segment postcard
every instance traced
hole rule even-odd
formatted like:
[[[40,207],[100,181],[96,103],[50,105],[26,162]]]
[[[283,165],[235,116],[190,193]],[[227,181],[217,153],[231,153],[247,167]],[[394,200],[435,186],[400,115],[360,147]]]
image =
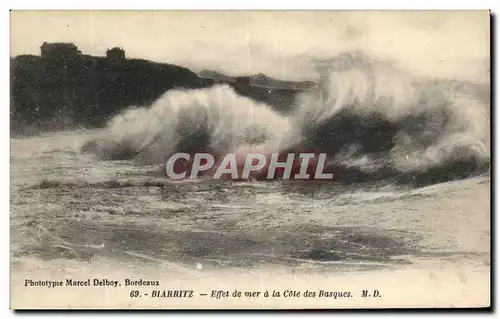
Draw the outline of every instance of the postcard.
[[[491,182],[490,11],[15,11],[11,11],[11,99],[10,112],[11,212],[11,309],[309,309],[486,308],[491,306]]]

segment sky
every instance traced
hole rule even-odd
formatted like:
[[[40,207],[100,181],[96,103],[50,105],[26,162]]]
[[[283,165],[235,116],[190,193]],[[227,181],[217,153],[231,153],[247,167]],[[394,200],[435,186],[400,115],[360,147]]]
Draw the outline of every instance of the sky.
[[[127,57],[177,64],[197,71],[209,69],[232,75],[240,75],[262,73],[277,78],[291,80],[314,79],[316,75],[311,63],[313,59],[331,58],[340,53],[352,50],[362,50],[378,58],[391,59],[401,68],[422,76],[480,81],[489,78],[490,32],[490,17],[488,11],[11,11],[11,56],[23,54],[39,54],[42,42],[73,42],[85,54],[104,55],[106,49],[117,46],[125,49]]]

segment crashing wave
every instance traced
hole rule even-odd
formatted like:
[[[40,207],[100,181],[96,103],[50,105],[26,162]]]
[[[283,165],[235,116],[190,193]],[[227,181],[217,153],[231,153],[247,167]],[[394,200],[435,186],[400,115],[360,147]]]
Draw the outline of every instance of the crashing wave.
[[[288,115],[277,113],[269,106],[238,95],[230,86],[218,85],[206,89],[169,91],[149,108],[132,108],[114,117],[100,134],[84,146],[83,150],[91,150],[102,159],[135,159],[141,163],[165,163],[172,154],[178,152],[193,153],[205,151],[219,157],[229,152],[239,152],[243,149],[269,153],[299,152],[304,150],[329,154],[329,166],[337,168],[337,180],[354,181],[404,176],[438,175],[444,172],[445,179],[463,176],[463,168],[470,174],[478,171],[483,172],[489,168],[490,131],[489,90],[466,90],[467,84],[457,85],[456,81],[440,81],[415,77],[393,65],[390,61],[378,60],[358,51],[340,54],[332,59],[315,62],[320,79],[315,91],[299,93]]]

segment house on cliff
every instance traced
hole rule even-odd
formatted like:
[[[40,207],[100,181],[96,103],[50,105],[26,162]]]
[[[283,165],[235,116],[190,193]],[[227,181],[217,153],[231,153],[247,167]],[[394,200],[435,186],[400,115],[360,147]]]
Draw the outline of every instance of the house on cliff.
[[[77,46],[72,43],[49,43],[45,42],[40,46],[41,54],[41,58],[59,58],[63,57],[72,58],[76,58],[81,55],[81,51],[77,47]]]
[[[106,52],[106,58],[110,59],[115,61],[124,60],[126,59],[125,54],[125,50],[122,50],[124,49],[117,47],[113,47],[115,48],[109,49]]]

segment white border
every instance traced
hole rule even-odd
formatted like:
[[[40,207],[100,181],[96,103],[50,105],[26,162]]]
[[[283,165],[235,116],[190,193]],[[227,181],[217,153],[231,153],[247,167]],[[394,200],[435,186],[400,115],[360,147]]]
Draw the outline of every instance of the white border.
[[[334,3],[322,0],[294,1],[275,1],[258,0],[252,1],[227,1],[215,0],[211,1],[193,0],[186,0],[175,2],[145,1],[139,1],[123,0],[116,3],[104,3],[98,0],[80,1],[56,1],[52,0],[43,2],[29,1],[16,1],[11,4],[10,9],[64,9],[68,10],[87,9],[112,10],[120,9],[125,10],[156,10],[161,9],[182,10],[189,9],[224,10],[334,10],[393,10],[397,9],[410,10],[448,10],[452,9],[463,10],[491,9],[495,2],[491,0],[459,1],[432,1],[424,0],[412,3],[405,1],[376,1],[364,0],[338,1]]]
[[[355,0],[334,2],[322,0],[294,1],[287,0],[283,1],[260,0],[244,1],[215,0],[205,1],[182,0],[177,2],[135,1],[124,0],[113,3],[105,3],[101,0],[73,1],[52,0],[38,1],[2,1],[1,6],[1,42],[5,47],[1,74],[3,91],[1,90],[4,112],[4,116],[0,117],[0,129],[2,134],[1,145],[4,154],[9,154],[6,150],[10,150],[9,131],[9,117],[7,113],[9,109],[9,67],[7,63],[9,54],[9,9],[27,10],[31,9],[100,10],[120,9],[124,10],[167,9],[175,10],[190,9],[201,9],[216,10],[220,9],[239,10],[249,9],[272,10],[284,9],[293,10],[319,10],[323,9],[350,10],[368,9],[373,10],[446,10],[454,9],[463,10],[491,9],[495,13],[500,12],[499,8],[500,0],[451,1],[421,0],[411,3],[407,1],[383,1]],[[9,207],[10,173],[9,169],[10,156],[3,155],[0,162],[2,187],[0,194],[4,221],[1,226],[5,229],[0,232],[2,239],[2,259],[0,270],[4,279],[1,289],[1,317],[11,318],[15,314],[9,310],[10,280],[9,267],[10,245],[9,232],[10,228]],[[186,313],[147,313],[148,316],[189,317],[195,315]],[[98,318],[112,315],[108,314],[85,314],[78,315],[82,318]],[[329,315],[339,317],[346,316],[341,313],[325,313]],[[289,314],[285,316],[310,316],[311,314]],[[498,123],[499,113],[497,109],[495,119]],[[498,91],[498,82],[495,81],[495,91]],[[212,313],[211,316],[219,316],[219,313]],[[498,228],[498,217],[494,226]],[[379,312],[378,317],[387,315]],[[498,304],[496,296],[491,294],[496,299],[494,304]],[[498,148],[498,138],[494,148]],[[35,317],[41,314],[30,314]],[[499,34],[495,34],[496,42]],[[493,165],[497,167],[496,159]],[[499,253],[497,248],[494,253]],[[134,317],[139,316],[135,312]],[[278,313],[272,313],[273,317]]]

